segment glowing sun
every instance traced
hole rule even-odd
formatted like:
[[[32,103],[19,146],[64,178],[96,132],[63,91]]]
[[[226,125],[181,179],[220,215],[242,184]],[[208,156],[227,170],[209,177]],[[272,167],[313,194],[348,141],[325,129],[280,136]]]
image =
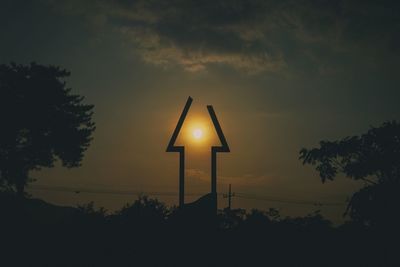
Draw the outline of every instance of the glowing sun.
[[[193,134],[192,132],[194,138],[198,140],[202,138],[203,137],[203,133],[202,129],[197,128],[193,130]]]

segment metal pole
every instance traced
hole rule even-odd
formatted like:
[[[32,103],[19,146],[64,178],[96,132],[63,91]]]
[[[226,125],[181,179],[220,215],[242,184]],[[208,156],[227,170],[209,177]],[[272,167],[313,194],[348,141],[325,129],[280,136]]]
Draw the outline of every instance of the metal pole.
[[[179,173],[179,207],[182,208],[183,208],[184,204],[184,180],[185,160],[184,149],[183,149],[180,154],[180,158]]]
[[[216,151],[214,147],[212,147],[211,156],[211,192],[212,196],[214,199],[214,204],[215,214],[217,214],[217,158]]]
[[[231,189],[231,184],[229,184],[228,200],[228,207],[230,211],[231,209],[231,196],[232,198]]]
[[[217,172],[217,159],[216,154],[214,149],[212,149],[211,158],[211,192],[212,194],[216,194],[217,192]]]

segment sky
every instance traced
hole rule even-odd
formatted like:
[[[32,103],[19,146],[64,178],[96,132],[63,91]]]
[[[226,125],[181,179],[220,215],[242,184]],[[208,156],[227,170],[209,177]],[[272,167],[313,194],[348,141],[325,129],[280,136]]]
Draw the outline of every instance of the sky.
[[[318,146],[319,140],[334,140],[363,133],[371,126],[378,126],[385,121],[399,119],[400,49],[400,4],[395,1],[378,1],[206,0],[202,1],[122,0],[39,0],[35,1],[1,0],[0,5],[0,63],[31,63],[58,65],[72,72],[66,83],[74,92],[85,96],[86,103],[95,105],[94,119],[97,127],[93,141],[79,169],[64,169],[59,166],[30,174],[38,180],[29,189],[32,195],[60,205],[74,205],[91,201],[112,211],[135,199],[138,192],[152,194],[169,205],[178,204],[178,154],[164,152],[188,96],[194,100],[178,141],[187,148],[186,183],[187,203],[210,191],[210,146],[218,143],[205,105],[213,105],[232,152],[218,154],[218,193],[226,193],[229,183],[238,195],[233,198],[233,207],[267,209],[275,206],[286,216],[304,215],[318,209],[333,221],[341,221],[347,199],[362,185],[344,177],[322,184],[317,172],[311,166],[304,166],[298,159],[300,149]],[[184,135],[192,121],[200,121],[211,129],[203,131],[206,138],[199,144]],[[220,196],[219,207],[224,208],[228,201]],[[309,204],[317,202],[335,204],[318,206]]]

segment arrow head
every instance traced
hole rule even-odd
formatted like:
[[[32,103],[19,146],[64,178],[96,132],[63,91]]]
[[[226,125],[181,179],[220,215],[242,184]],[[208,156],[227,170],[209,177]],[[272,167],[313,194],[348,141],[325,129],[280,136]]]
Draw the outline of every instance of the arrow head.
[[[222,146],[214,146],[212,147],[213,151],[220,152],[230,152],[230,149],[222,130],[217,118],[214,110],[212,105],[208,105],[207,108],[211,118],[216,131]]]
[[[179,119],[175,129],[172,135],[166,150],[166,152],[180,152],[184,150],[184,147],[182,146],[175,146],[175,143],[188,112],[192,103],[193,99],[189,96],[186,103],[184,108]]]

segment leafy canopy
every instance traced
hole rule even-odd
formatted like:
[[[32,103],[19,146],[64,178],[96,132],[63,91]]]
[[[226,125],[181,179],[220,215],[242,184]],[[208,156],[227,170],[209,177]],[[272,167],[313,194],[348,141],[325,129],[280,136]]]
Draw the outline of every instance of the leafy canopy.
[[[349,214],[354,221],[369,227],[377,227],[383,229],[395,229],[400,221],[400,217],[397,211],[400,204],[400,124],[395,121],[385,122],[378,128],[373,127],[364,134],[360,136],[348,137],[338,141],[322,141],[319,148],[307,149],[303,148],[300,152],[300,159],[302,159],[304,164],[310,164],[315,166],[323,182],[327,180],[333,180],[340,172],[355,180],[363,180],[367,184],[357,192],[354,193],[349,202],[345,214]]]
[[[394,182],[398,183],[400,175],[400,124],[395,121],[390,121],[377,128],[373,127],[364,134],[360,136],[356,136],[348,137],[338,141],[320,141],[320,148],[307,149],[303,148],[300,152],[300,159],[302,159],[304,164],[309,164],[314,165],[324,183],[327,179],[332,180],[338,173],[342,173],[351,178],[357,180],[363,180],[372,183]],[[371,181],[369,177],[373,178],[376,181]]]
[[[29,181],[27,175],[30,170],[37,170],[43,167],[52,167],[57,159],[61,160],[63,166],[70,168],[80,166],[85,151],[89,146],[95,127],[92,117],[94,106],[83,104],[84,96],[72,94],[71,89],[66,87],[64,79],[70,76],[70,72],[55,66],[44,66],[33,63],[26,65],[19,65],[12,63],[8,65],[0,65],[0,179],[4,185],[22,187]]]

